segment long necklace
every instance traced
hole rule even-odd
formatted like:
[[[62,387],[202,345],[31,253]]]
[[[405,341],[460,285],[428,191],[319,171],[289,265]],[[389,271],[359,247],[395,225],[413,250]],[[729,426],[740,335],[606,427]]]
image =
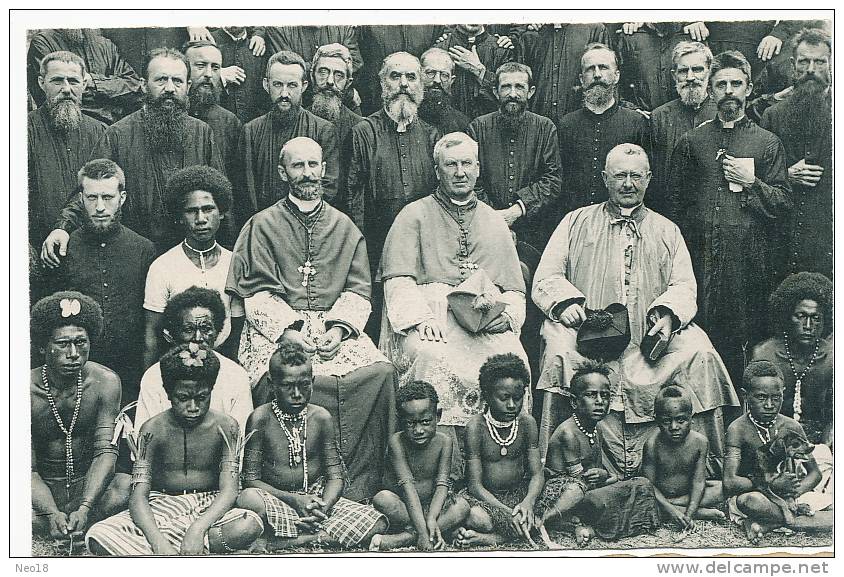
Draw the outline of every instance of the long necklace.
[[[277,401],[273,400],[271,404],[274,413],[288,441],[288,455],[290,469],[295,468],[301,463],[303,463],[303,492],[307,492],[308,488],[307,436],[307,406],[297,415],[290,415],[282,412],[278,406]],[[292,426],[289,430],[284,422],[288,421],[294,423],[301,419],[301,427]]]
[[[193,247],[187,242],[187,238],[183,242],[184,246],[191,251],[199,255],[200,261],[200,267],[203,275],[206,273],[205,255],[216,249],[218,245],[217,241],[215,240],[213,245],[208,249],[200,250]]]
[[[494,442],[500,446],[500,454],[505,457],[508,453],[508,447],[514,443],[518,433],[519,421],[518,417],[510,422],[503,422],[495,420],[488,410],[483,415],[490,435]],[[498,433],[498,429],[503,429],[506,428],[512,428],[506,439]]]
[[[594,446],[596,442],[597,434],[597,423],[590,434],[582,425],[576,413],[573,413],[572,416],[577,427],[587,438],[589,442],[590,446]]]
[[[768,443],[772,440],[771,430],[774,426],[776,421],[776,415],[773,420],[766,424],[755,420],[752,415],[748,412],[747,415],[749,419],[754,426],[757,434],[764,445]],[[774,430],[774,435],[776,435],[776,430]]]
[[[52,414],[57,423],[60,430],[65,436],[66,468],[66,489],[69,490],[74,473],[73,447],[72,434],[80,412],[82,393],[82,370],[80,369],[77,378],[75,397],[76,397],[75,405],[70,425],[66,428],[59,413],[57,406],[51,392],[47,376],[46,365],[42,366],[42,382]]]
[[[816,339],[815,346],[811,357],[808,363],[802,372],[798,376],[792,355],[790,351],[787,333],[784,333],[784,342],[786,353],[792,373],[796,377],[793,405],[793,418],[799,422],[802,414],[802,396],[801,391],[802,381],[810,370],[815,362],[819,351],[820,339]]]

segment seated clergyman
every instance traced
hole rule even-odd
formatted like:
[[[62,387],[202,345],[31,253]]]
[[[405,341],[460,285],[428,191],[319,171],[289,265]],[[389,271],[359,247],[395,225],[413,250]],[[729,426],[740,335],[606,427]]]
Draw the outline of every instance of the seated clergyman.
[[[133,470],[129,509],[94,525],[86,536],[86,544],[91,552],[102,555],[191,555],[232,552],[247,548],[263,531],[263,523],[253,512],[233,508],[238,492],[239,454],[241,439],[237,422],[232,418],[209,408],[212,392],[220,367],[219,360],[208,346],[191,343],[176,347],[162,357],[160,364],[163,383],[172,407],[147,421],[139,431],[136,463]]]
[[[109,369],[88,359],[91,346],[102,330],[102,313],[98,304],[90,298],[77,292],[66,291],[53,294],[37,302],[31,312],[32,333],[45,364],[30,370],[31,425],[31,474],[33,529],[34,533],[48,533],[53,539],[65,539],[74,534],[84,532],[90,521],[110,508],[101,498],[114,471],[117,449],[111,442],[115,418],[119,410],[121,390],[119,377]]]
[[[243,472],[243,489],[237,504],[260,514],[271,535],[268,545],[271,549],[299,546],[315,542],[350,547],[368,545],[373,536],[386,530],[387,519],[372,507],[343,498],[345,468],[335,440],[335,423],[327,410],[310,402],[314,379],[311,360],[298,342],[284,341],[270,359],[269,378],[273,393],[272,400],[256,409],[249,418],[246,429],[252,433],[246,444]]]

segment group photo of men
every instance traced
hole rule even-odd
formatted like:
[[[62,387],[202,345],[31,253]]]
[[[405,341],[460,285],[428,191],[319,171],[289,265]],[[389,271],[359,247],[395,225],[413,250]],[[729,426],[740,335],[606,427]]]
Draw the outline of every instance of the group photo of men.
[[[831,547],[834,512],[832,21],[828,20],[289,25],[281,12],[256,26],[32,29],[26,35],[32,554],[102,556],[267,554],[333,552],[631,549],[650,547]],[[23,110],[23,86],[11,106]]]

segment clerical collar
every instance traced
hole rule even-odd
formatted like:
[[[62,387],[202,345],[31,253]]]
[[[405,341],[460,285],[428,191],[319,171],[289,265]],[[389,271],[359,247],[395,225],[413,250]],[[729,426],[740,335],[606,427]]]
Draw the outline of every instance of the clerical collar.
[[[242,30],[240,35],[236,36],[232,35],[227,28],[223,28],[223,31],[235,41],[244,40],[247,38],[247,32],[245,28]]]
[[[321,197],[313,200],[305,200],[298,198],[291,194],[288,194],[287,199],[292,204],[304,215],[309,215],[315,211],[319,206],[322,200]]]
[[[445,209],[453,211],[461,210],[469,210],[474,208],[477,204],[477,197],[474,190],[466,201],[457,201],[452,199],[451,197],[438,187],[434,193],[434,196]]]
[[[644,217],[647,210],[643,203],[631,208],[625,208],[619,207],[608,201],[604,203],[606,212],[614,219],[629,219],[637,222],[638,224]]]
[[[722,128],[727,129],[732,129],[737,127],[741,127],[748,123],[749,121],[748,117],[744,113],[741,117],[733,121],[724,121],[718,116],[716,117],[718,122]]]
[[[601,112],[596,112],[589,108],[586,102],[584,102],[583,107],[584,111],[589,115],[595,117],[600,116],[605,117],[613,114],[619,107],[619,102],[617,98],[614,98],[613,103],[607,108]]]
[[[409,126],[416,120],[416,116],[405,122],[400,122],[391,115],[387,107],[383,108],[385,114],[392,122],[396,129],[396,132],[402,133],[406,132]]]

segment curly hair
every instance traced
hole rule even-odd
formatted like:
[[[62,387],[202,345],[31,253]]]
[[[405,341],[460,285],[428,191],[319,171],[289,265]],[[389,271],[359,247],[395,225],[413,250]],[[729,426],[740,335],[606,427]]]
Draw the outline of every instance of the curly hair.
[[[212,390],[216,382],[220,368],[220,362],[213,350],[205,345],[197,345],[192,342],[174,347],[164,354],[160,360],[160,370],[163,387],[169,397],[178,381],[189,380],[195,381],[208,385]]]
[[[832,318],[833,308],[833,283],[823,274],[815,272],[799,272],[785,278],[770,296],[769,306],[772,328],[778,332],[786,331],[791,316],[796,305],[803,300],[814,300],[822,310],[824,326],[822,336],[827,336],[833,328]]]
[[[214,318],[214,325],[218,333],[222,330],[226,316],[224,304],[219,294],[214,290],[193,286],[171,297],[162,313],[161,326],[169,331],[173,336],[177,333],[180,327],[182,313],[187,309],[198,307],[207,308],[212,314]]]
[[[165,192],[165,204],[167,212],[174,220],[178,221],[184,209],[185,198],[189,193],[200,190],[210,192],[218,209],[221,214],[226,213],[230,210],[232,203],[232,185],[225,175],[213,167],[202,165],[194,165],[178,170],[167,182]]]
[[[429,383],[421,380],[415,380],[399,388],[396,394],[395,405],[400,413],[403,403],[409,402],[415,400],[429,399],[435,412],[439,402],[439,398],[437,393],[433,386]]]
[[[751,388],[753,378],[768,377],[774,377],[778,379],[783,387],[784,385],[784,377],[779,367],[774,363],[764,359],[760,359],[749,362],[745,368],[742,379],[742,385],[745,390],[749,392]]]
[[[286,340],[280,343],[278,347],[271,356],[269,364],[271,372],[281,366],[297,367],[309,363],[309,357],[305,352],[303,348],[299,343]]]
[[[656,416],[664,413],[666,403],[671,399],[678,399],[682,402],[683,408],[687,410],[691,413],[693,412],[692,401],[688,392],[684,387],[674,384],[666,384],[661,387],[656,396],[654,402],[654,412]]]
[[[596,361],[588,360],[577,369],[571,379],[569,393],[572,398],[577,398],[586,388],[586,384],[583,377],[590,374],[601,374],[609,380],[610,369],[606,364]]]
[[[481,367],[479,373],[479,383],[481,394],[485,399],[489,397],[495,384],[500,380],[508,378],[521,381],[527,387],[530,383],[530,378],[528,370],[522,359],[513,353],[507,353],[490,356]]]
[[[92,342],[99,338],[103,329],[103,314],[100,305],[91,298],[79,292],[73,291],[62,291],[43,298],[32,307],[30,314],[31,335],[34,342],[40,346],[45,345],[55,330],[65,326],[78,326],[84,328]],[[79,310],[75,313],[75,308],[70,308],[74,300],[79,302]]]

